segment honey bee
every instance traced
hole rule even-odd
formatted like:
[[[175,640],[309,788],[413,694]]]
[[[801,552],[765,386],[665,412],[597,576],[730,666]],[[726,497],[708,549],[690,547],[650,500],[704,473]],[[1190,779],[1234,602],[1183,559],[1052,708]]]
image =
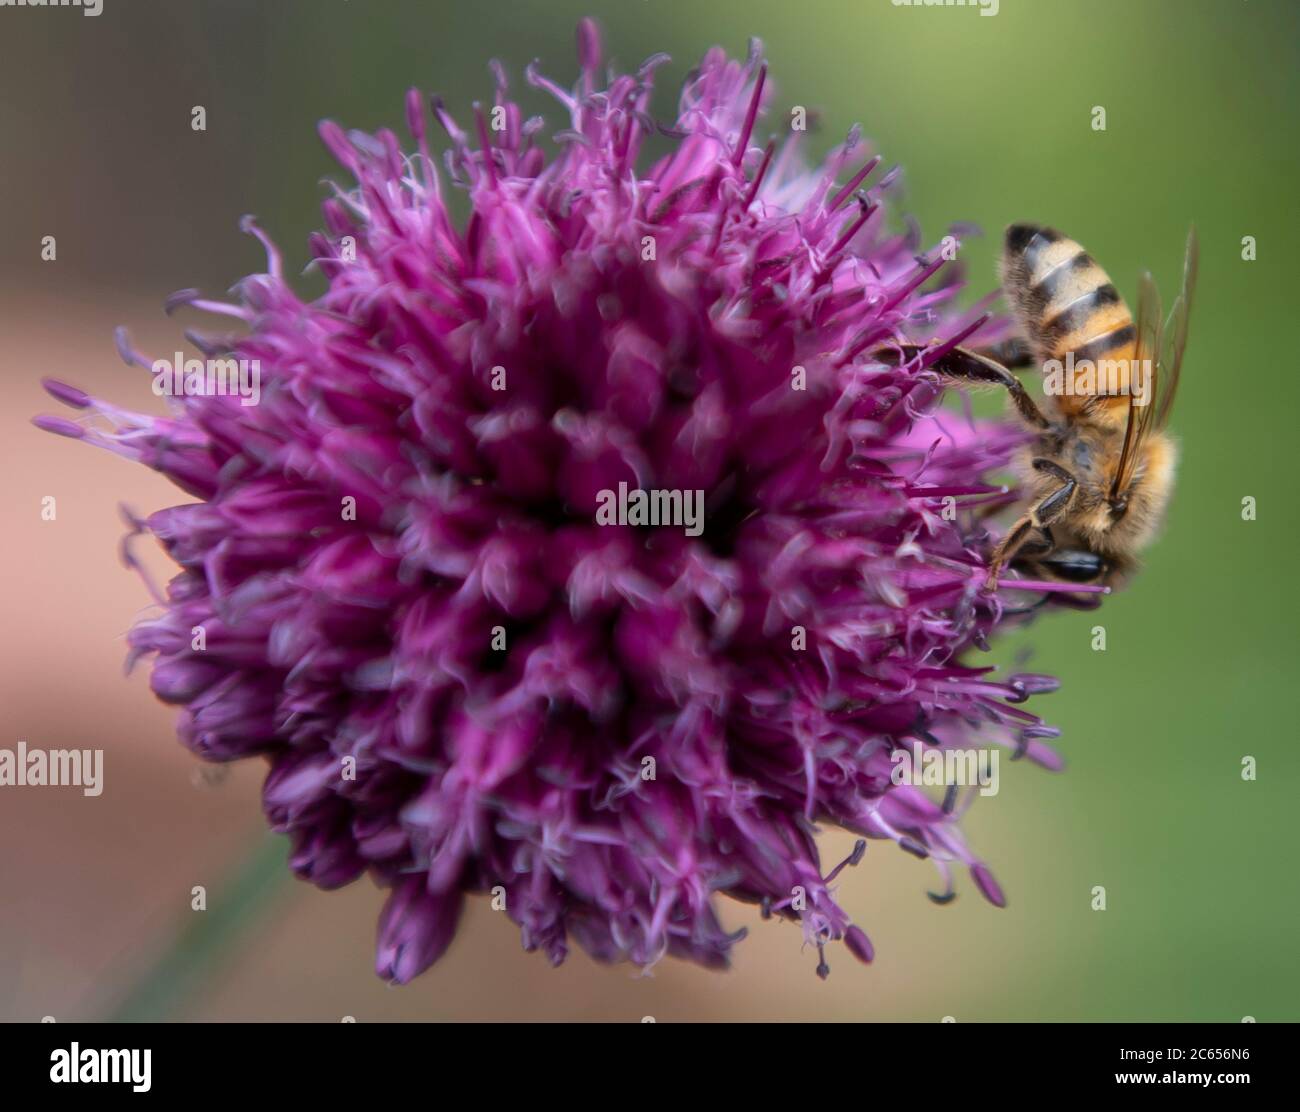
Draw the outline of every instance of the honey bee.
[[[1021,335],[997,348],[975,351],[956,346],[936,357],[931,368],[947,376],[1006,388],[1015,412],[1034,436],[1015,461],[1027,497],[1021,513],[998,542],[989,560],[985,591],[996,591],[1001,570],[1011,565],[1034,577],[1060,582],[1114,586],[1127,579],[1159,529],[1173,489],[1178,448],[1165,429],[1178,387],[1197,269],[1198,247],[1194,228],[1188,236],[1181,292],[1165,322],[1158,292],[1149,272],[1141,275],[1136,320],[1103,269],[1076,242],[1049,228],[1019,223],[1007,229],[1000,268],[1001,285]],[[1037,365],[1044,373],[1044,398],[1040,407],[1008,368]],[[927,353],[925,347],[903,346],[906,357]]]

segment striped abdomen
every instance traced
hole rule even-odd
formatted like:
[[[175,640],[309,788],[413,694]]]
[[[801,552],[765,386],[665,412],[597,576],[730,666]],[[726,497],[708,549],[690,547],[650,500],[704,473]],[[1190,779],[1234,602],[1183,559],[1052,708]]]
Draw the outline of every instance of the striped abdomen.
[[[1024,335],[1041,364],[1053,359],[1066,363],[1067,354],[1073,352],[1073,363],[1128,360],[1134,356],[1135,328],[1131,312],[1104,270],[1074,241],[1049,228],[1015,224],[1007,230],[1002,261],[1002,285]],[[1066,410],[1075,408],[1066,396],[1058,399]],[[1113,379],[1110,391],[1101,386],[1094,392],[1105,395],[1115,388]]]

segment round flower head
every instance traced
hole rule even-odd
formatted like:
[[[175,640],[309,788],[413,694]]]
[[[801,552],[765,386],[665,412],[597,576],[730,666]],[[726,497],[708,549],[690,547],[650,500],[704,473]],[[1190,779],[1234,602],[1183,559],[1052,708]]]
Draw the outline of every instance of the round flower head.
[[[956,826],[974,787],[935,798],[895,774],[898,755],[997,746],[1055,768],[1047,727],[1017,704],[1055,684],[1041,675],[997,679],[962,659],[1013,614],[980,590],[988,541],[979,517],[1015,495],[988,481],[1024,439],[1016,427],[937,410],[943,383],[925,367],[957,341],[994,339],[998,323],[952,307],[960,278],[937,247],[927,256],[914,229],[887,231],[888,174],[879,180],[855,130],[816,172],[800,164],[797,131],[762,148],[754,139],[771,91],[757,49],[742,63],[711,49],[685,84],[675,126],[658,128],[647,112],[658,55],[633,74],[603,78],[596,30],[580,25],[578,87],[567,92],[530,68],[527,81],[553,95],[569,117],[549,149],[510,97],[499,65],[495,99],[464,129],[432,102],[450,145],[439,173],[420,94],[406,102],[413,152],[387,129],[370,136],[323,123],[320,135],[356,185],[334,190],[312,250],[329,289],[307,302],[286,283],[279,253],[251,219],[245,228],[267,245],[268,271],[243,279],[231,305],[183,291],[171,300],[243,321],[239,336],[189,335],[207,357],[243,360],[258,374],[258,396],[181,390],[165,419],[127,412],[56,382],[49,390],[88,419],[37,421],[158,469],[196,500],[138,521],[180,565],[157,615],[131,631],[132,656],[151,655],[153,691],[182,708],[180,740],[211,762],[263,756],[267,820],[291,838],[293,870],[326,889],[368,874],[391,890],[378,927],[378,974],[405,983],[438,959],[453,939],[466,893],[488,893],[520,927],[524,946],[560,963],[572,939],[594,957],[649,965],[668,953],[720,967],[740,935],[719,922],[720,893],[800,923],[806,943],[842,941],[865,962],[873,946],[837,903],[814,839],[819,823],[890,841],[939,867],[941,903],[953,897],[955,864],[999,907],[1003,892]],[[467,193],[469,217],[458,227],[443,197],[448,184]],[[640,148],[657,129],[671,149],[647,167]],[[150,368],[120,335],[126,360]],[[902,343],[930,345],[906,359]]]

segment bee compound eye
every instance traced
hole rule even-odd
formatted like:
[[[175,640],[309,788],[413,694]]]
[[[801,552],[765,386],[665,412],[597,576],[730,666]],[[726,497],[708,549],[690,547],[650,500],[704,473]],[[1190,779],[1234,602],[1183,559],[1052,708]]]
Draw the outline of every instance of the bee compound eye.
[[[1056,552],[1044,560],[1043,564],[1059,579],[1067,582],[1086,583],[1093,582],[1108,574],[1109,564],[1094,552],[1077,549]]]

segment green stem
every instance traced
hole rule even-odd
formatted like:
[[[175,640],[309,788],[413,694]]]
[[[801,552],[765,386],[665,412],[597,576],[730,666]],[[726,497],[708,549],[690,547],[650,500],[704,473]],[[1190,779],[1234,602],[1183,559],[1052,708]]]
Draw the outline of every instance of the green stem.
[[[233,945],[256,923],[290,874],[287,868],[287,842],[283,837],[272,836],[259,843],[207,911],[194,914],[192,924],[186,927],[152,968],[136,983],[124,1000],[105,1017],[107,1022],[150,1022],[170,1019],[228,956]]]

